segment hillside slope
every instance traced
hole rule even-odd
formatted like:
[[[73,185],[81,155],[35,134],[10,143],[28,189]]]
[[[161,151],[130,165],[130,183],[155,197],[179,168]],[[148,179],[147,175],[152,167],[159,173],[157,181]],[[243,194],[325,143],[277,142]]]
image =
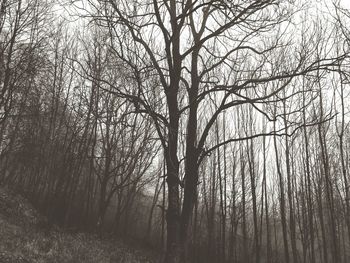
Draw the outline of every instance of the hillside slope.
[[[0,263],[81,263],[132,263],[155,262],[154,257],[150,252],[133,248],[120,241],[110,240],[102,240],[95,235],[82,233],[74,234],[65,232],[57,227],[49,230],[45,229],[45,218],[38,213],[30,204],[26,199],[4,187],[0,187]]]

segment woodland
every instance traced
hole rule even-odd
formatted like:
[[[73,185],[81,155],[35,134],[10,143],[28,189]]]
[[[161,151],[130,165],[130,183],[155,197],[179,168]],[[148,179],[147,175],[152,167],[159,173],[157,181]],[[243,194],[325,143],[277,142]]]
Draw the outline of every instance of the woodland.
[[[0,0],[0,184],[22,194],[46,217],[49,223],[65,228],[126,239],[133,238],[144,246],[157,252],[161,263],[348,263],[350,258],[350,7],[347,1],[316,0],[11,0]]]

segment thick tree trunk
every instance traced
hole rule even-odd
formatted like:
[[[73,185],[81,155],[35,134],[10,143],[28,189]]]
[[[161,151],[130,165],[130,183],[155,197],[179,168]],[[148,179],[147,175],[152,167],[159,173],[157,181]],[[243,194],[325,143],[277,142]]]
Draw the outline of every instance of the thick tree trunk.
[[[166,252],[164,260],[165,263],[179,263],[181,255],[180,232],[180,207],[179,186],[180,182],[179,175],[179,163],[177,155],[178,145],[178,138],[179,120],[176,95],[178,94],[174,92],[173,94],[169,94],[168,98],[168,102],[170,117],[170,123],[168,139],[168,146],[165,151],[165,155],[167,170],[168,199],[168,205],[166,214],[167,226],[167,239]]]
[[[178,175],[178,168],[177,170],[173,168],[168,166],[168,174],[167,178],[168,190],[168,207],[166,215],[167,225],[167,240],[166,253],[164,263],[177,263],[181,262],[180,259],[181,255],[180,234],[180,212],[179,189],[179,185],[177,180],[179,180]]]
[[[181,254],[182,252],[182,262],[186,262],[188,251],[187,252],[189,237],[188,239],[189,226],[191,221],[191,217],[193,212],[194,206],[197,196],[198,168],[196,162],[192,162],[193,164],[187,166],[185,175],[186,181],[185,180],[184,198],[183,207],[181,217],[180,234],[180,238],[182,249]]]

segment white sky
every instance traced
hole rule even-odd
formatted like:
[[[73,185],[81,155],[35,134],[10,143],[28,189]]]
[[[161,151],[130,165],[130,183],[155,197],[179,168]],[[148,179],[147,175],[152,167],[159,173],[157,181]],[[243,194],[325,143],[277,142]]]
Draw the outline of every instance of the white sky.
[[[350,0],[340,0],[341,4],[346,8],[350,9]]]

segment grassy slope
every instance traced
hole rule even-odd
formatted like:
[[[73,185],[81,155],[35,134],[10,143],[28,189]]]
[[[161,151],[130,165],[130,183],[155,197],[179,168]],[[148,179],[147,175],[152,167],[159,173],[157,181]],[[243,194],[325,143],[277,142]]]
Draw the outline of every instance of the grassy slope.
[[[68,233],[58,228],[48,231],[43,228],[45,219],[22,197],[4,188],[0,187],[0,263],[20,263],[28,262],[32,263],[36,262],[51,263],[51,262],[64,263],[68,262],[73,263],[131,263],[156,262],[153,255],[150,252],[139,249],[132,248],[119,241],[103,240],[94,235],[81,233],[75,234]]]

